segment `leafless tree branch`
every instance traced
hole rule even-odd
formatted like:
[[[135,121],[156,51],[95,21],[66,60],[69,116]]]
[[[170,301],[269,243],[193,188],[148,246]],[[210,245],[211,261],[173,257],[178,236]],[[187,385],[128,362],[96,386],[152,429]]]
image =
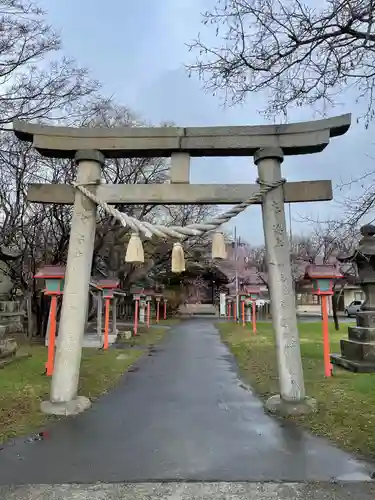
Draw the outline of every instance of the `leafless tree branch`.
[[[225,101],[235,104],[244,101],[250,92],[266,91],[269,99],[267,107],[263,112],[268,116],[287,113],[291,107],[313,105],[315,109],[320,106],[323,112],[327,104],[334,105],[337,101],[338,95],[349,88],[354,89],[358,101],[363,101],[366,106],[365,119],[367,124],[374,117],[375,53],[374,0],[325,0],[317,6],[308,1],[294,0],[218,0],[216,6],[203,14],[202,22],[206,26],[215,28],[217,44],[211,45],[204,42],[201,33],[188,47],[197,55],[196,62],[187,66],[189,73],[197,73],[202,79],[207,90],[214,92],[220,91],[224,93]]]

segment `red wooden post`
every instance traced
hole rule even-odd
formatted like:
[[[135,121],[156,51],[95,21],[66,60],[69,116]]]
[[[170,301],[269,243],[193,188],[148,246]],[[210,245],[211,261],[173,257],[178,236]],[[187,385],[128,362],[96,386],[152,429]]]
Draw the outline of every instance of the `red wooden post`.
[[[330,360],[330,352],[329,329],[328,316],[327,299],[327,295],[321,295],[322,322],[323,340],[324,369],[326,378],[332,376],[332,366]]]
[[[108,349],[109,345],[109,326],[110,306],[110,298],[105,298],[105,315],[104,334],[104,342],[103,347],[104,349]]]
[[[252,325],[253,333],[257,333],[256,324],[256,300],[252,300]]]
[[[167,302],[168,301],[164,300],[164,320],[166,320],[167,316]]]
[[[228,302],[228,318],[230,321],[231,317],[231,304],[232,303]]]
[[[135,299],[135,307],[134,324],[134,336],[138,335],[137,334],[138,326],[138,316],[139,300],[137,299]]]
[[[49,338],[48,343],[48,356],[46,366],[46,372],[47,376],[52,376],[54,367],[55,344],[56,332],[56,325],[57,303],[57,295],[51,295],[51,299],[49,317],[49,330],[48,334]]]

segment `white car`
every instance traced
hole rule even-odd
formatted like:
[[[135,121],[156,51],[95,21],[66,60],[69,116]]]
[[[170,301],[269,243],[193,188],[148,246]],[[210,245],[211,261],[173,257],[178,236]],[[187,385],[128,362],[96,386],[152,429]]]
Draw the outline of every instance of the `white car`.
[[[263,306],[270,303],[270,300],[266,299],[257,299],[256,301],[256,305],[259,306]]]
[[[345,311],[345,313],[347,317],[355,316],[361,309],[361,307],[364,301],[362,300],[355,300],[350,303],[350,304],[346,306]]]

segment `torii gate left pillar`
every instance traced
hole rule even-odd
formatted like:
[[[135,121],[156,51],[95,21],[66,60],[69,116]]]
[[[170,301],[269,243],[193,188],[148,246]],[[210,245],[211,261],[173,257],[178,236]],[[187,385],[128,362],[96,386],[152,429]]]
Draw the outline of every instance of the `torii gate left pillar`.
[[[248,199],[261,188],[257,185],[189,185],[189,156],[253,156],[258,168],[260,181],[266,182],[281,180],[280,165],[284,156],[315,153],[323,150],[333,137],[344,134],[350,126],[350,114],[328,119],[296,124],[234,127],[210,127],[120,128],[116,129],[52,127],[15,122],[13,128],[18,138],[32,143],[43,156],[57,158],[75,158],[78,164],[77,182],[95,193],[98,198],[110,204],[236,204]],[[94,240],[96,207],[71,185],[30,185],[28,193],[28,201],[44,203],[75,204],[68,255],[67,274],[59,335],[60,339],[52,385],[50,402],[43,402],[42,411],[57,414],[72,414],[80,412],[91,404],[87,398],[77,396],[79,371]],[[292,290],[288,240],[285,228],[284,202],[324,201],[332,199],[331,181],[307,181],[286,184],[269,191],[262,199],[263,219],[267,253],[267,264],[271,270],[270,277],[273,323],[277,342],[280,395],[270,399],[267,405],[269,410],[287,413],[309,411],[305,392],[294,301],[291,297]],[[128,158],[141,157],[171,157],[171,184],[111,185],[99,185],[100,167],[106,158]]]
[[[77,190],[75,196],[73,215],[72,219],[65,280],[65,298],[62,303],[59,331],[59,346],[56,353],[55,368],[51,386],[50,401],[43,401],[41,408],[45,413],[68,415],[78,413],[88,408],[91,403],[87,397],[77,395],[77,391],[81,360],[83,337],[85,329],[87,308],[96,226],[96,216],[97,208],[95,204]],[[104,156],[99,151],[81,150],[74,155],[77,165],[77,182],[81,184],[97,185],[100,181],[101,175],[101,168],[104,164]]]

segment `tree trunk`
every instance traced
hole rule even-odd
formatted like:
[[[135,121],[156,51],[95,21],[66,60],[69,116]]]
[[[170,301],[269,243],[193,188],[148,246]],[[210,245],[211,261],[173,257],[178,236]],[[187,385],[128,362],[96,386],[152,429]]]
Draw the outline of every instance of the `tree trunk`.
[[[345,282],[341,284],[341,287],[338,295],[336,299],[335,300],[335,295],[333,295],[332,306],[332,310],[335,328],[336,331],[339,331],[339,320],[337,314],[337,307],[342,294],[346,283]],[[335,283],[333,287],[333,291],[335,292],[336,284],[338,283]]]
[[[31,290],[29,290],[28,289],[26,298],[27,316],[27,326],[26,337],[29,339],[33,336],[35,335],[35,329],[34,327],[35,323],[35,319],[33,313],[33,294]]]
[[[336,295],[333,295],[332,306],[332,311],[334,323],[335,329],[337,331],[339,331],[339,322],[337,314],[337,310],[338,298],[336,301],[335,296]]]

